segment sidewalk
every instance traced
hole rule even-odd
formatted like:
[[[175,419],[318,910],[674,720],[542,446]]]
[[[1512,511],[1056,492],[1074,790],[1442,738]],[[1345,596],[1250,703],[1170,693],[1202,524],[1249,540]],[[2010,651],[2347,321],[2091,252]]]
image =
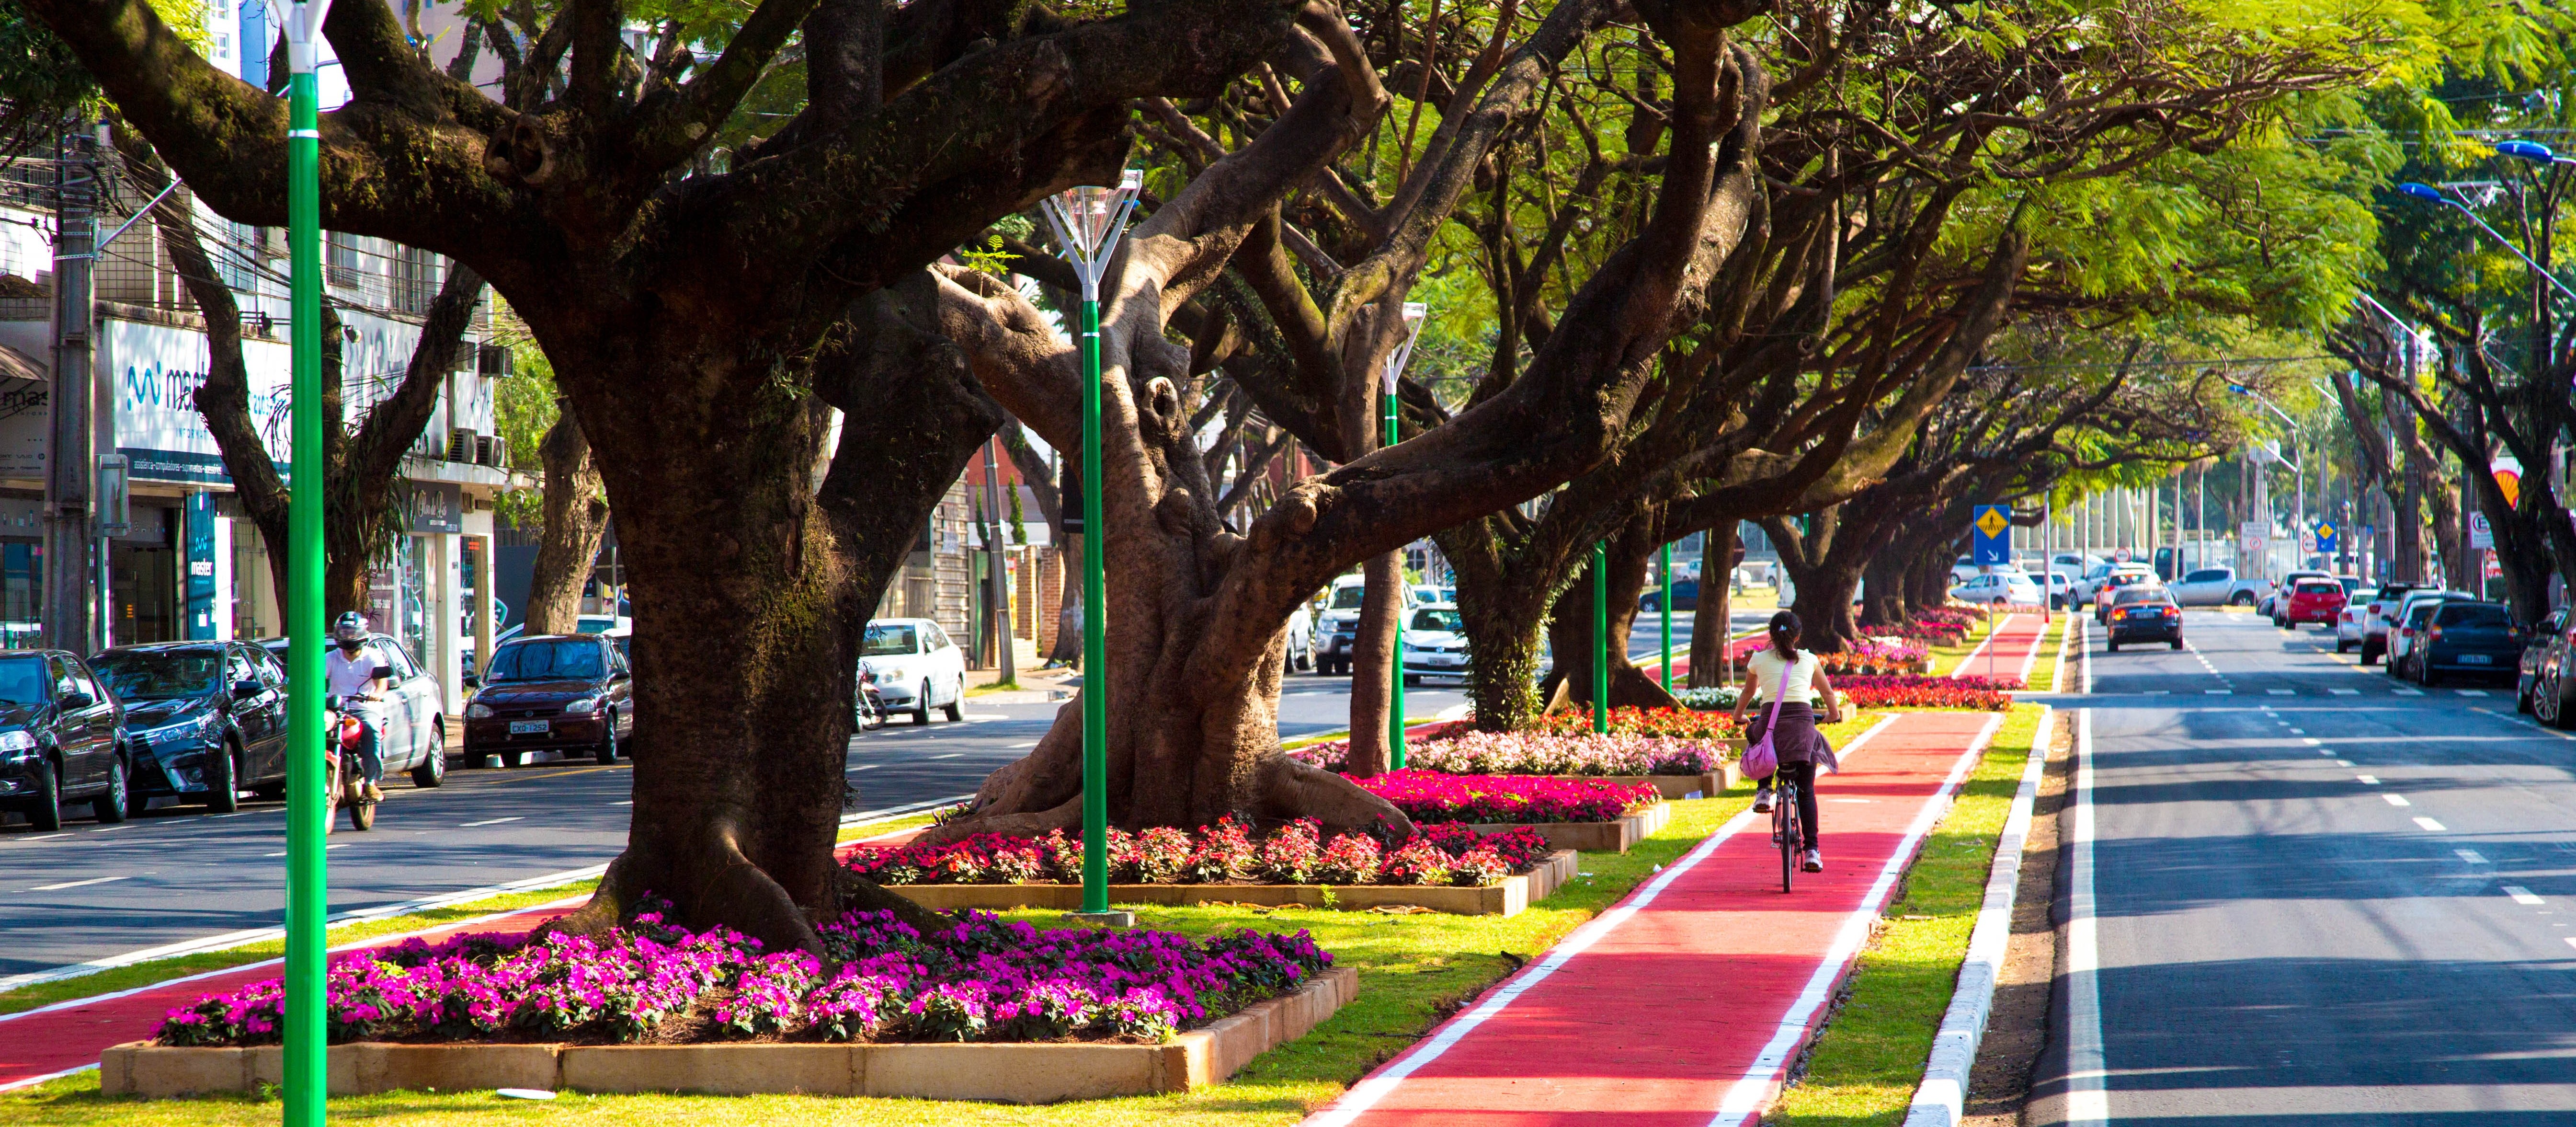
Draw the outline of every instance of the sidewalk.
[[[1951,677],[1973,676],[2017,679],[2026,684],[2041,653],[2051,622],[2038,614],[2010,614],[2001,619],[1995,629],[1950,672]]]
[[[2002,717],[1994,714],[1917,713],[1898,716],[1851,749],[1844,772],[1821,781],[1826,874],[1800,874],[1794,894],[1782,895],[1767,817],[1746,812],[1636,891],[1306,1121],[1308,1127],[1381,1127],[1471,1123],[1479,1127],[1618,1123],[1623,1127],[1731,1127],[1756,1120],[1777,1098],[1785,1068],[1814,1033],[1841,978],[1852,966],[1875,917]]]

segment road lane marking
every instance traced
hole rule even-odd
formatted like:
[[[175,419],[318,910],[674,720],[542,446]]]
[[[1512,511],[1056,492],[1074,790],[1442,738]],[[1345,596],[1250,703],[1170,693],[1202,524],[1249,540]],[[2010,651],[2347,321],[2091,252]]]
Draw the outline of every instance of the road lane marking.
[[[2468,849],[2455,849],[2454,853],[2464,861],[2471,864],[2488,864],[2487,858],[2477,851]]]
[[[631,806],[634,804],[632,800],[626,800],[612,803],[613,806]]]
[[[19,842],[29,842],[51,840],[72,836],[66,832],[53,833],[13,839]]]
[[[2213,689],[2204,691],[2204,695],[2233,695],[2233,689]]]
[[[25,890],[31,892],[49,892],[100,884],[129,879],[127,875],[121,875],[66,882],[33,887]]]
[[[341,843],[324,846],[326,851],[347,848],[351,843]],[[287,856],[287,852],[282,851],[262,854],[265,857],[282,857]]]
[[[878,769],[883,764],[869,764],[852,768],[852,773],[863,771]]]
[[[1007,745],[1008,749],[1022,749],[1033,748],[1037,745],[1037,741],[1029,741],[1025,742]]]
[[[2382,795],[2392,806],[2405,807],[2412,805],[2403,795],[2392,793]]]
[[[2093,800],[2094,774],[2090,709],[2079,710],[2074,748],[2075,767],[2068,934],[2069,1012],[2066,1113],[2069,1124],[2100,1124],[2109,1122],[2106,1048],[2103,1040],[2094,887],[2095,810]]]
[[[2503,886],[2502,891],[2517,903],[2529,906],[2537,906],[2544,903],[2544,899],[2521,886]]]
[[[2412,820],[2422,829],[2428,832],[2445,832],[2445,827],[2440,823],[2432,818],[2419,816]]]
[[[2335,765],[2348,768],[2355,765],[2350,761],[2343,759],[2334,760]]]
[[[2346,688],[2331,688],[2327,691],[2332,695],[2345,696],[2358,695],[2359,690]]]
[[[2295,690],[2287,689],[2266,689],[2267,695],[2280,696],[2288,696],[2295,695]]]
[[[2380,780],[2373,775],[2367,774],[2356,775],[2357,780],[2366,785],[2380,785]]]
[[[2300,735],[2305,735],[2304,729],[2293,727],[2288,728],[2288,730],[2291,734]]]
[[[928,757],[927,758],[933,760],[942,760],[960,757],[964,753],[947,753]]]
[[[473,828],[523,820],[525,816],[508,816],[460,824],[459,828]]]
[[[2313,737],[2302,737],[2303,743],[2309,746],[2322,746],[2322,741]]]
[[[2479,689],[2454,689],[2453,692],[2460,696],[2469,697],[2484,697],[2490,694],[2485,690]]]
[[[2392,690],[2393,695],[2406,696],[2424,696],[2423,691],[2416,689],[2401,687]]]

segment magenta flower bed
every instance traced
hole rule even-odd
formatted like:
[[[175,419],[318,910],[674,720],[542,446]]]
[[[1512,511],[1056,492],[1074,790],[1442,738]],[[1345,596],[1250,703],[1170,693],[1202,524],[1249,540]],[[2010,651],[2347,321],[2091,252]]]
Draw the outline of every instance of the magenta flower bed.
[[[1725,745],[1705,740],[1619,733],[1568,735],[1532,732],[1487,732],[1468,730],[1446,738],[1410,744],[1407,767],[1449,774],[1636,775],[1694,775],[1717,770],[1725,760]],[[1347,743],[1337,742],[1293,750],[1286,754],[1331,771],[1346,769]]]
[[[1201,940],[1170,932],[1093,929],[1043,930],[983,913],[959,913],[954,925],[925,936],[886,913],[852,913],[821,929],[831,971],[805,951],[765,953],[757,941],[725,929],[693,934],[649,913],[603,938],[462,936],[433,946],[419,941],[336,957],[329,968],[326,1025],[329,1041],[679,1043],[737,1040],[818,1041],[1014,1041],[1101,1040],[1154,1042],[1300,986],[1333,962],[1303,931],[1290,935],[1242,930]],[[279,1042],[283,986],[272,979],[170,1011],[156,1037],[163,1045],[219,1047]]]
[[[1634,807],[1657,800],[1659,792],[1652,786],[1538,776],[1494,775],[1452,775],[1411,768],[1353,781],[1390,802],[1418,823],[1478,823],[1533,824],[1613,821]]]
[[[1490,885],[1533,866],[1550,852],[1543,838],[1531,829],[1483,836],[1461,825],[1422,825],[1411,838],[1391,845],[1367,834],[1344,833],[1323,841],[1316,821],[1299,819],[1257,840],[1242,824],[1225,819],[1193,832],[1158,826],[1133,835],[1113,827],[1107,835],[1111,882],[1122,884],[1191,884]],[[1082,847],[1079,837],[1053,831],[1038,840],[983,833],[950,843],[855,849],[844,864],[856,874],[886,885],[1081,883]]]

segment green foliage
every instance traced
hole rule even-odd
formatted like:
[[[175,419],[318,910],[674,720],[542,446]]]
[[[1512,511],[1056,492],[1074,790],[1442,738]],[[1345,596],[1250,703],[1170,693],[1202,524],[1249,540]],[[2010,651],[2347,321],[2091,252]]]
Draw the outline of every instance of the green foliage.
[[[25,9],[19,0],[0,0],[0,160],[26,152],[45,157],[67,121],[90,122],[104,109],[96,83],[61,39]],[[207,42],[203,0],[150,0],[154,9],[182,41],[202,51]]]
[[[514,375],[494,384],[494,412],[496,429],[509,448],[512,467],[533,472],[541,468],[540,446],[544,437],[560,416],[560,400],[550,362],[532,340],[523,340],[513,345]],[[515,488],[502,491],[495,500],[495,515],[501,522],[527,527],[542,521],[543,492],[538,488]]]

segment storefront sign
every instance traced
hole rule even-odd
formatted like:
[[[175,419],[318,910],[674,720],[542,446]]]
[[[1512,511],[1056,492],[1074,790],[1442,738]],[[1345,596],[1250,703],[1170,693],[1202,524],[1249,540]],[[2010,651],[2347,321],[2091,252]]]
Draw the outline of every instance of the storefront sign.
[[[185,609],[183,623],[186,638],[190,640],[211,640],[220,637],[217,621],[217,589],[214,497],[211,493],[197,492],[186,496],[183,511],[183,555],[186,565],[184,584]]]
[[[110,374],[117,398],[115,450],[130,459],[130,476],[139,480],[228,483],[218,448],[197,409],[194,395],[206,382],[210,360],[205,335],[197,330],[111,319],[103,324],[97,362]],[[392,393],[405,371],[420,330],[415,325],[354,310],[345,313],[342,369],[348,417],[359,418],[368,406]],[[270,456],[284,475],[290,437],[291,347],[279,342],[245,339],[241,343],[249,393],[249,416]]]
[[[454,534],[463,532],[461,486],[454,483],[428,482],[412,482],[406,507],[409,513],[409,531],[414,534]]]

